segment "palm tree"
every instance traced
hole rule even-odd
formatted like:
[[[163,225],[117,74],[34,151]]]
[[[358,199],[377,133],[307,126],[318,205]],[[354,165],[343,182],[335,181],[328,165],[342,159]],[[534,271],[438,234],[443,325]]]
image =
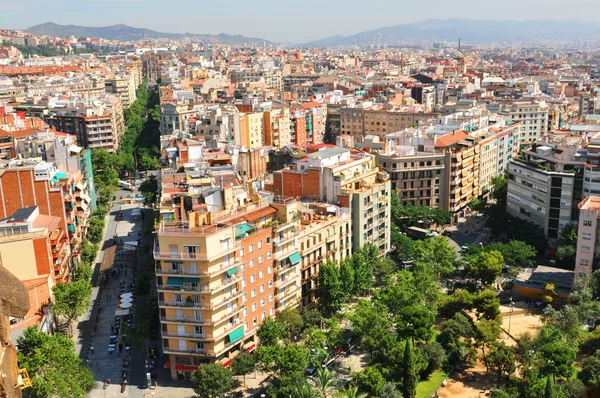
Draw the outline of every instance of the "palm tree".
[[[319,368],[315,377],[311,377],[315,384],[315,387],[319,395],[324,398],[327,398],[329,393],[333,390],[333,385],[334,377],[333,372],[326,368]]]
[[[292,397],[290,398],[318,398],[318,395],[313,389],[310,385],[305,382],[297,385],[294,389],[292,393]]]
[[[346,388],[341,390],[340,393],[341,393],[340,398],[366,398],[368,394],[364,393],[358,392],[358,387],[354,385],[350,385]]]

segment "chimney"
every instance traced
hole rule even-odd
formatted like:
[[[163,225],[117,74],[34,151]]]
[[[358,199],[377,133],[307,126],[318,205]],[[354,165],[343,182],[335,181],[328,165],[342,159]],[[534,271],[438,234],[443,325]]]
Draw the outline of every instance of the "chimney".
[[[224,189],[224,185],[223,178],[221,175],[220,180],[220,188],[222,192]]]

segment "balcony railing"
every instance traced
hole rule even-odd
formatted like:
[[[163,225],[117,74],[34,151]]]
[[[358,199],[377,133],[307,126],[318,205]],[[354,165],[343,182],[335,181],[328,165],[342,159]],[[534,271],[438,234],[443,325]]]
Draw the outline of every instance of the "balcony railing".
[[[215,310],[223,305],[228,303],[239,297],[243,294],[243,290],[239,290],[226,296],[220,301],[216,303],[213,303],[212,306]]]
[[[168,347],[163,347],[163,351],[166,353],[182,353],[194,355],[215,356],[215,354],[213,350],[200,349],[194,348],[190,348]]]
[[[193,308],[207,310],[212,310],[213,306],[210,304],[198,303],[191,301],[159,301],[158,303],[159,307],[166,307],[189,308]]]
[[[299,274],[300,273],[293,273],[286,275],[286,277],[282,279],[284,280],[279,279],[275,281],[275,287],[277,288],[281,288],[297,280],[298,280]]]
[[[193,317],[188,317],[184,316],[183,318],[173,317],[169,317],[161,316],[160,318],[161,322],[183,323],[189,323],[201,325],[210,326],[214,325],[216,323],[209,320],[200,319],[200,320],[196,319]]]
[[[237,266],[241,264],[238,258],[233,261],[229,261],[229,264],[226,265],[222,264],[218,270],[210,271],[194,270],[179,268],[177,269],[156,267],[155,271],[157,275],[158,274],[179,275],[185,275],[198,276],[209,277],[218,275]]]
[[[199,339],[214,340],[211,336],[206,334],[190,333],[167,332],[166,332],[161,333],[163,337],[169,337],[185,339]]]

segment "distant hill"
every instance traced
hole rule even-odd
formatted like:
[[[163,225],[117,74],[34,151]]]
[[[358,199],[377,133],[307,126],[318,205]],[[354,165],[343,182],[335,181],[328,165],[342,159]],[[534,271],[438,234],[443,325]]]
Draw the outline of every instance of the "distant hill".
[[[456,42],[460,37],[463,43],[481,43],[497,41],[516,41],[533,39],[554,40],[567,40],[590,39],[600,37],[600,23],[574,20],[551,21],[547,20],[523,21],[499,21],[456,19],[441,20],[437,19],[430,19],[420,22],[396,25],[363,32],[348,36],[335,36],[302,44],[306,47],[325,47],[358,46],[362,47],[377,43],[390,45],[411,42],[440,41]]]
[[[169,38],[192,37],[197,38],[207,43],[235,45],[269,44],[274,43],[258,38],[250,38],[238,35],[218,34],[220,35],[196,34],[187,33],[181,34],[159,32],[143,28],[137,28],[121,24],[117,25],[101,27],[90,27],[71,25],[61,25],[50,22],[30,27],[26,31],[35,35],[44,35],[61,37],[65,37],[71,35],[78,37],[102,38],[111,40],[132,41],[153,38]]]

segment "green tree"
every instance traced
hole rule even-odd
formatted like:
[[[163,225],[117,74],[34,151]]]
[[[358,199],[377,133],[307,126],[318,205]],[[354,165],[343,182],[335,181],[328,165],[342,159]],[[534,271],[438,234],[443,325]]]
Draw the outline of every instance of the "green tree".
[[[500,243],[495,243],[486,246],[484,250],[487,251],[497,251],[501,253],[504,259],[505,263],[522,267],[531,267],[534,263],[534,259],[536,255],[536,251],[534,247],[522,241],[512,240],[506,244]]]
[[[514,373],[516,369],[515,356],[515,351],[514,347],[508,346],[503,342],[495,343],[490,350],[488,359],[489,367],[498,374],[498,380],[500,381],[503,375],[509,376]]]
[[[308,361],[309,356],[308,351],[305,347],[297,344],[287,344],[280,351],[276,362],[279,375],[303,374],[309,364]]]
[[[191,374],[190,379],[194,386],[194,390],[200,397],[213,398],[221,397],[222,396],[233,388],[233,376],[230,369],[226,368],[221,365],[216,363],[210,364],[200,364],[196,370]]]
[[[351,257],[346,257],[340,262],[339,277],[342,285],[342,289],[346,296],[350,297],[354,294],[355,290],[355,286],[354,281],[355,277],[354,266],[354,262]]]
[[[570,378],[573,372],[573,364],[577,353],[565,343],[558,341],[548,343],[540,347],[540,357],[542,361],[540,369],[544,375],[551,375],[555,377]]]
[[[319,304],[324,314],[334,314],[339,311],[346,300],[346,297],[340,277],[339,269],[332,261],[329,260],[321,265],[317,279],[317,294],[319,298]]]
[[[412,305],[402,309],[399,314],[396,320],[397,330],[398,336],[404,339],[413,339],[426,342],[431,339],[433,330],[432,329],[435,318],[434,314],[429,309],[422,305]]]
[[[491,251],[489,252],[481,252],[477,258],[469,264],[470,266],[469,272],[471,276],[479,280],[486,286],[492,285],[496,279],[501,273],[505,263],[502,254],[497,251]]]
[[[102,241],[104,232],[104,220],[97,217],[90,217],[89,221],[88,232],[89,241],[96,244]]]
[[[579,379],[588,387],[598,389],[600,390],[600,349],[592,355],[587,358],[583,359],[581,363],[581,370],[578,374]]]
[[[415,360],[413,356],[413,350],[411,341],[410,340],[406,340],[403,365],[404,366],[403,379],[403,383],[404,393],[406,397],[413,398],[416,394],[416,389],[418,382],[418,373],[416,367]]]
[[[366,393],[362,393],[358,391],[358,386],[350,384],[348,387],[342,389],[339,394],[339,398],[367,398],[367,394]]]
[[[274,320],[282,325],[287,334],[289,340],[292,335],[299,333],[303,326],[303,319],[301,315],[297,309],[292,308],[288,307],[281,311],[279,313]]]
[[[397,267],[395,262],[390,259],[382,259],[377,262],[376,266],[373,271],[375,277],[375,281],[377,285],[381,285],[397,271]]]
[[[475,326],[475,336],[477,343],[481,346],[482,354],[482,358],[486,367],[486,371],[489,371],[489,364],[487,356],[487,349],[496,342],[500,335],[502,331],[500,326],[500,322],[496,319],[490,320],[484,318],[479,320]]]
[[[303,324],[305,328],[308,328],[312,326],[320,326],[322,322],[322,315],[318,311],[310,309],[309,309],[302,312]]]
[[[447,362],[447,356],[445,351],[441,344],[437,342],[428,342],[430,343],[418,345],[418,347],[423,358],[426,364],[423,368],[420,373],[420,380],[427,380],[432,373],[437,370],[444,368]]]
[[[395,339],[390,333],[391,325],[386,307],[382,304],[367,300],[361,300],[354,306],[349,318],[352,323],[354,334],[362,338],[362,345],[372,356],[380,353],[389,351]]]
[[[319,398],[318,394],[309,384],[305,382],[306,383],[299,383],[293,386],[293,390],[291,391],[291,395],[288,395],[292,398]]]
[[[391,254],[394,259],[399,260],[409,260],[413,252],[413,248],[415,241],[409,237],[400,232],[399,228],[396,225],[392,224],[390,228],[390,238]]]
[[[303,341],[305,345],[309,350],[309,361],[311,365],[316,366],[320,365],[322,361],[327,358],[328,354],[324,347],[328,346],[327,345],[327,334],[315,326],[311,326],[303,332]]]
[[[501,206],[505,206],[506,202],[507,194],[508,181],[506,177],[501,175],[493,176],[491,180],[492,186],[492,196],[497,203]]]
[[[451,294],[445,297],[445,298],[439,309],[439,315],[445,318],[451,318],[454,314],[459,313],[464,313],[468,312],[472,310],[473,306],[474,295],[468,291],[463,289],[457,289]]]
[[[92,267],[84,262],[81,262],[76,268],[73,273],[73,281],[85,281],[88,283],[90,283],[92,276],[94,271]]]
[[[555,326],[562,331],[565,335],[567,343],[572,346],[577,346],[583,334],[583,325],[580,318],[580,315],[577,310],[576,306],[566,305],[559,310],[556,310],[550,306],[548,306],[544,309],[542,319],[546,324]]]
[[[148,207],[152,207],[157,202],[158,192],[158,184],[155,176],[151,176],[143,181],[140,185],[139,189],[140,193],[144,196],[144,205]]]
[[[92,163],[95,183],[100,187],[109,187],[116,188],[118,185],[118,170],[120,167],[120,162],[118,157],[114,154],[102,149],[92,149]]]
[[[245,380],[245,376],[255,371],[256,367],[256,358],[252,353],[242,352],[235,357],[231,364],[231,370],[234,375],[239,375],[243,376],[243,382],[244,386],[246,385]]]
[[[473,196],[469,201],[467,205],[472,212],[476,213],[480,212],[484,209],[485,205],[478,197]]]
[[[315,385],[316,390],[321,397],[325,398],[329,397],[334,388],[333,385],[334,380],[334,376],[333,372],[326,368],[318,367],[316,374],[312,379]]]
[[[450,246],[446,237],[440,236],[433,238],[414,242],[413,251],[410,256],[414,261],[413,268],[433,275],[437,278],[441,275],[446,275],[453,272],[457,263],[456,252],[453,247]]]
[[[499,317],[500,313],[500,302],[493,290],[487,289],[480,292],[475,296],[473,301],[473,305],[477,312],[478,318],[482,317],[489,320],[495,320]]]
[[[377,247],[371,244],[366,244],[354,253],[352,257],[352,260],[354,272],[354,294],[360,296],[363,294],[366,289],[370,289],[373,285],[374,281],[374,270],[379,262],[379,253]]]
[[[283,325],[275,320],[271,318],[266,318],[261,324],[257,332],[257,335],[260,340],[261,345],[266,346],[272,346],[277,345],[280,340],[285,336],[285,329]]]
[[[544,398],[554,398],[556,397],[554,384],[553,381],[553,376],[552,378],[551,376],[547,378],[544,396]]]
[[[437,340],[444,348],[448,356],[448,361],[450,365],[455,365],[463,361],[471,345],[471,340],[475,335],[473,326],[469,319],[463,313],[457,313],[451,318],[440,323],[439,327],[440,333]]]
[[[18,350],[17,354],[19,367],[27,368],[32,381],[32,388],[29,396],[42,397],[52,397],[69,398],[73,397],[84,398],[87,392],[93,385],[94,381],[93,376],[89,368],[82,364],[76,353],[73,341],[69,338],[59,334],[51,335],[38,331],[34,325],[25,329],[23,335],[17,338]]]
[[[57,284],[53,287],[54,301],[52,308],[55,315],[66,317],[70,333],[72,333],[71,328],[72,321],[85,313],[89,307],[91,303],[92,288],[88,280],[80,280],[78,281],[69,282]]]
[[[370,396],[379,396],[383,391],[385,384],[385,380],[380,371],[376,368],[372,366],[367,366],[362,371],[355,375],[354,380],[355,384],[359,387],[359,389],[365,392]]]
[[[573,270],[575,266],[576,254],[576,247],[571,245],[560,246],[556,251],[555,256],[556,262],[556,266],[566,269]]]

